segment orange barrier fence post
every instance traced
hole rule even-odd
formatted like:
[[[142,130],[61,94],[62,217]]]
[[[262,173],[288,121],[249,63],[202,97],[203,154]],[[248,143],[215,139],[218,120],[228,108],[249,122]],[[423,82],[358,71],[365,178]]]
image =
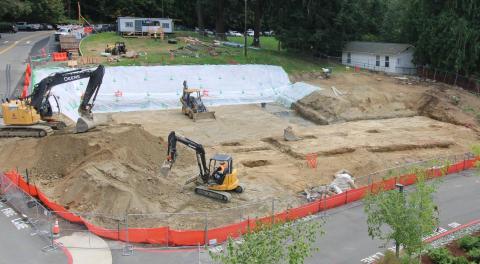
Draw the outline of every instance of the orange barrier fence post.
[[[311,153],[306,155],[306,159],[308,167],[314,169],[312,168],[317,168],[317,160],[318,154],[316,153]]]

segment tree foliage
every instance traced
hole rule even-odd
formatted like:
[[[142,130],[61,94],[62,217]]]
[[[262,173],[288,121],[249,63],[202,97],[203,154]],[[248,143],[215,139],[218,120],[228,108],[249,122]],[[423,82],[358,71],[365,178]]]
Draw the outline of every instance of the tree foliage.
[[[267,225],[261,224],[254,230],[244,235],[243,236],[240,244],[231,239],[227,241],[225,252],[219,253],[210,253],[213,260],[223,264],[249,264],[253,263],[272,264],[282,263],[297,264],[303,263],[306,258],[310,256],[312,252],[318,250],[313,244],[317,236],[323,234],[320,228],[320,223],[316,221],[299,221],[295,222],[289,222],[282,224]]]
[[[421,170],[416,170],[417,180],[414,191],[407,193],[402,193],[396,190],[386,191],[380,189],[378,193],[371,193],[364,199],[365,207],[364,209],[367,215],[368,232],[369,236],[383,240],[387,243],[392,240],[402,245],[408,254],[410,255],[423,249],[423,245],[422,238],[432,232],[438,224],[438,220],[435,216],[435,205],[433,201],[433,194],[436,189],[436,184],[426,184],[426,174]]]
[[[480,74],[480,1],[476,0],[322,0],[247,0],[248,9],[246,15],[244,9],[245,0],[79,0],[83,16],[93,23],[113,23],[118,16],[163,17],[174,18],[176,24],[192,29],[196,27],[219,31],[220,35],[225,31],[232,30],[243,32],[245,14],[247,18],[247,28],[255,30],[254,46],[260,46],[258,37],[261,31],[274,30],[283,48],[305,52],[315,55],[325,54],[338,56],[346,42],[354,40],[396,42],[413,44],[416,48],[414,58],[417,64],[467,75]],[[21,20],[31,22],[46,22],[55,23],[77,18],[77,0],[3,0],[0,6],[0,20]]]

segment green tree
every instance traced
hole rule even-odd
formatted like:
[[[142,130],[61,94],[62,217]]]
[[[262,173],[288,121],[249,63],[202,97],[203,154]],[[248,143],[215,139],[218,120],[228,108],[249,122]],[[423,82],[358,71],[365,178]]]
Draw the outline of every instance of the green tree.
[[[436,183],[426,184],[427,175],[422,169],[416,169],[417,179],[415,189],[407,194],[396,190],[386,191],[380,187],[377,193],[369,193],[364,200],[365,205],[364,209],[367,215],[368,233],[370,237],[384,240],[386,245],[389,241],[394,240],[399,245],[403,246],[409,256],[423,249],[424,246],[422,238],[432,232],[438,224],[438,220],[435,216],[435,205],[433,199],[433,195],[436,190]],[[397,257],[399,253],[397,246]]]
[[[226,264],[249,264],[253,263],[272,264],[282,263],[297,264],[304,263],[305,258],[309,257],[313,251],[319,250],[313,246],[317,236],[322,235],[321,224],[317,221],[298,221],[294,222],[289,222],[281,224],[268,225],[260,224],[256,229],[244,234],[240,244],[231,239],[227,241],[225,253],[214,253],[210,252],[210,255],[215,262]]]

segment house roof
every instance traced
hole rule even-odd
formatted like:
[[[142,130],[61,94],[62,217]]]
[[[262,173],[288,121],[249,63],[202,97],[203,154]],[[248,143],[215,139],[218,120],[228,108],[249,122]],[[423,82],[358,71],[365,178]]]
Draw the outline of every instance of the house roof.
[[[384,54],[393,55],[398,54],[410,48],[414,48],[415,47],[409,44],[394,43],[374,42],[353,41],[347,43],[344,49],[344,52],[355,52],[359,53],[378,54]]]

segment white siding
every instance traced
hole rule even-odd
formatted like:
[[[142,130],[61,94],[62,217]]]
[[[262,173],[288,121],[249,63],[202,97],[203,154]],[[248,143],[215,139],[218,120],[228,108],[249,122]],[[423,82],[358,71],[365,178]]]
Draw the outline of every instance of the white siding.
[[[119,18],[119,24],[120,28],[118,29],[120,33],[121,32],[133,32],[134,30],[135,23],[135,19],[131,18]],[[128,22],[132,24],[132,27],[127,27],[126,23]]]
[[[407,73],[404,68],[414,68],[412,61],[413,55],[413,51],[408,50],[408,51],[395,55],[380,54],[376,54],[358,53],[351,52],[351,61],[352,62],[348,63],[347,58],[348,57],[347,52],[342,52],[342,64],[347,65],[353,67],[357,66],[361,68],[368,69],[390,73],[398,74],[402,74]],[[386,56],[390,57],[389,58],[389,67],[385,67]],[[380,63],[378,67],[376,59],[377,55],[380,56]],[[397,59],[400,59],[400,64],[397,63]]]
[[[119,21],[118,24],[119,25],[118,32],[134,32],[135,30],[135,20],[146,20],[159,21],[160,25],[161,28],[164,23],[168,24],[168,28],[164,27],[163,26],[163,31],[166,33],[173,33],[174,26],[173,21],[172,19],[168,19],[148,18],[118,18]],[[152,26],[150,27],[146,26],[142,26],[142,31],[144,32],[148,32],[148,28],[149,29],[153,30],[158,27]],[[131,23],[131,27],[127,27],[126,22],[127,22]]]

